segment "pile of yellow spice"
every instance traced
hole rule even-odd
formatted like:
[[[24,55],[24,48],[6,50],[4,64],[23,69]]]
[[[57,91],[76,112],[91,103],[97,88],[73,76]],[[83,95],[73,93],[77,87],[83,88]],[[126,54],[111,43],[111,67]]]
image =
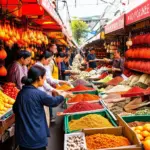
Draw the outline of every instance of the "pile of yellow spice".
[[[71,131],[74,130],[79,130],[87,128],[98,128],[109,127],[113,127],[112,124],[108,121],[109,120],[100,115],[96,114],[90,114],[88,115],[87,115],[77,120],[71,120],[69,123],[69,128]]]

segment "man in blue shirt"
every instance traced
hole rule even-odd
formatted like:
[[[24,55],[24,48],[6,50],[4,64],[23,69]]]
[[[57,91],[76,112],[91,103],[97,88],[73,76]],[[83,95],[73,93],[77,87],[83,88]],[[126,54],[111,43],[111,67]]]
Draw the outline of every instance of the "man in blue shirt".
[[[93,48],[90,49],[90,54],[88,54],[87,59],[87,60],[89,63],[89,68],[95,69],[97,66],[96,62],[95,49]]]

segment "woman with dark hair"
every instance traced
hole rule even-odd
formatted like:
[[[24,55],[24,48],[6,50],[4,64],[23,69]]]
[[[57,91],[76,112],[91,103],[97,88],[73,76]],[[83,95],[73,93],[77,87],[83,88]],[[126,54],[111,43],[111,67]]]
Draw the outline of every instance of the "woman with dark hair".
[[[7,79],[8,82],[12,82],[15,83],[18,89],[21,89],[23,84],[22,85],[21,80],[23,76],[27,76],[28,69],[27,68],[27,64],[28,66],[31,60],[31,53],[28,51],[24,50],[20,50],[17,54],[17,60],[12,63],[8,68],[8,72]]]
[[[40,54],[39,61],[34,65],[38,65],[44,67],[46,70],[46,80],[43,87],[45,91],[49,91],[53,92],[51,91],[57,92],[57,90],[56,90],[51,86],[49,85],[63,84],[68,82],[60,80],[54,79],[53,79],[52,75],[51,77],[50,69],[49,65],[48,65],[53,58],[53,56],[54,56],[52,52],[45,51],[41,56]]]
[[[67,54],[63,54],[65,55],[63,61],[61,63],[61,72],[62,80],[68,80],[68,79],[71,74],[75,74],[74,73],[73,71],[69,69],[69,60],[70,56]]]
[[[23,77],[22,81],[25,85],[19,93],[13,107],[13,110],[15,114],[15,133],[16,141],[20,148],[20,150],[46,150],[46,148],[48,141],[47,137],[49,137],[49,130],[48,126],[46,122],[46,118],[44,110],[44,106],[53,107],[57,106],[58,105],[65,100],[63,99],[71,96],[70,95],[64,92],[60,92],[62,96],[53,97],[38,89],[38,87],[44,86],[43,85],[46,79],[46,71],[43,67],[39,66],[34,66],[30,68],[30,69],[27,77]]]
[[[66,81],[59,80],[53,79],[50,72],[50,68],[49,65],[48,65],[53,58],[53,53],[51,52],[45,51],[44,53],[39,56],[39,60],[35,65],[41,66],[45,68],[46,70],[46,79],[43,86],[41,87],[39,87],[39,89],[48,93],[51,95],[52,95],[52,92],[57,93],[58,93],[58,90],[57,90],[51,86],[53,85],[67,83]],[[45,106],[45,111],[47,112],[46,115],[48,123],[49,125],[49,117],[51,122],[55,122],[55,117],[53,116],[53,112],[51,107],[50,110],[50,118],[49,115],[49,108],[46,108]]]

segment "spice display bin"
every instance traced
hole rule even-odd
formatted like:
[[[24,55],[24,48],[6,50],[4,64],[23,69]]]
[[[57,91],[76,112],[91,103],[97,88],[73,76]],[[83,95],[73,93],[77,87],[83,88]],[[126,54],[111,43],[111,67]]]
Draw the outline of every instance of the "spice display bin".
[[[75,132],[78,130],[74,130],[70,131],[69,126],[69,122],[74,119],[75,120],[79,119],[87,115],[92,114],[97,114],[102,116],[109,120],[109,121],[112,125],[116,127],[117,125],[117,123],[116,122],[108,111],[109,110],[102,110],[98,112],[92,112],[79,114],[71,115],[66,115],[64,118],[64,127],[65,133],[70,133]]]
[[[98,91],[96,90],[97,91],[93,90],[95,91],[84,91],[80,92],[82,91],[75,93],[77,92],[73,92],[73,94],[77,94],[75,95],[80,94],[88,94],[99,95]],[[66,107],[67,109],[68,105],[72,105],[76,103],[76,102],[68,104],[67,102],[68,100],[69,99],[65,99],[65,109]],[[91,101],[88,102],[91,103],[99,102],[99,99],[94,101],[93,102]],[[92,93],[89,93],[90,92]],[[95,93],[94,94],[94,92],[95,92]]]
[[[77,133],[65,134],[64,137],[64,150],[68,150],[67,147],[67,141],[69,137],[77,136],[81,136],[84,142],[83,147],[85,150],[87,149],[86,145],[85,134],[82,132],[75,132]]]
[[[142,146],[137,137],[135,133],[128,128],[130,127],[125,126],[127,127],[122,127],[118,126],[120,127],[110,128],[94,129],[84,129],[83,131],[85,134],[85,136],[96,134],[100,133],[101,134],[112,134],[118,136],[122,136],[126,137],[130,142],[132,144],[128,146],[118,147],[112,148],[96,149],[94,150],[142,150]]]
[[[128,125],[128,123],[136,121],[146,122],[150,121],[150,115],[134,115],[132,116],[124,116],[120,118],[121,117],[118,117],[120,121],[121,118],[123,122]]]
[[[81,91],[74,91],[73,94],[89,94],[98,95],[98,91],[94,89],[95,90],[91,90]]]

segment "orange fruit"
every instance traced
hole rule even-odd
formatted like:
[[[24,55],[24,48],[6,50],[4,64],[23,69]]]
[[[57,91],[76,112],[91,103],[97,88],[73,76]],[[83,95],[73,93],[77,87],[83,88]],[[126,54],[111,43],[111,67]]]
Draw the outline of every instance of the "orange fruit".
[[[150,150],[150,140],[145,140],[147,141],[143,142],[144,146],[144,149],[146,150]]]
[[[143,131],[143,127],[142,126],[138,126],[134,128],[136,129],[134,130],[138,130]]]
[[[147,136],[145,139],[145,141],[148,140],[150,140],[150,136]]]
[[[139,130],[135,130],[136,133],[139,134],[142,132]]]
[[[141,133],[143,137],[146,137],[150,135],[150,133],[147,131],[142,131]]]
[[[141,134],[137,134],[137,136],[141,141],[145,139],[144,138]]]
[[[145,124],[143,127],[143,129],[149,131],[150,133],[150,124]]]

